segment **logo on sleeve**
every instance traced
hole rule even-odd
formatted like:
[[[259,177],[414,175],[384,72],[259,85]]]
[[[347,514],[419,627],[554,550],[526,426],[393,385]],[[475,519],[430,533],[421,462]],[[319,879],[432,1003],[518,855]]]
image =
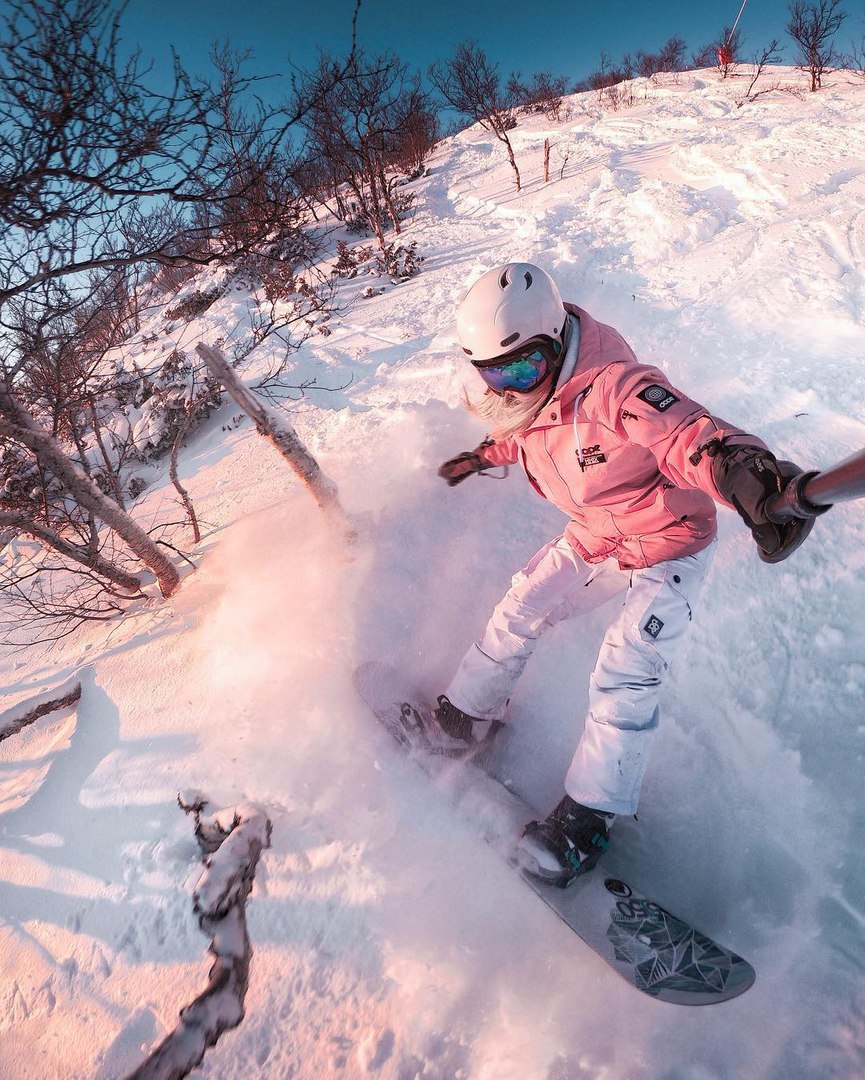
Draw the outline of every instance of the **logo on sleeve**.
[[[659,385],[653,384],[637,394],[637,397],[655,409],[660,412],[665,412],[669,407],[681,400],[673,393],[669,389]]]
[[[652,614],[643,628],[644,632],[654,639],[657,639],[664,625],[664,622]]]

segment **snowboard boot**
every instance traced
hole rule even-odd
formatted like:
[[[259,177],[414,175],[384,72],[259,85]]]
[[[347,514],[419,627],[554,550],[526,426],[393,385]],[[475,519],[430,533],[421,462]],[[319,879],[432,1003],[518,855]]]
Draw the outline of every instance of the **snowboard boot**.
[[[579,875],[592,869],[609,845],[609,828],[615,815],[585,807],[566,795],[545,820],[528,822],[517,845],[516,860],[522,870],[556,886],[566,887]]]
[[[436,709],[425,717],[428,735],[434,751],[453,758],[475,757],[489,750],[497,733],[504,726],[499,720],[489,720],[472,717],[452,704],[445,695],[438,696]]]

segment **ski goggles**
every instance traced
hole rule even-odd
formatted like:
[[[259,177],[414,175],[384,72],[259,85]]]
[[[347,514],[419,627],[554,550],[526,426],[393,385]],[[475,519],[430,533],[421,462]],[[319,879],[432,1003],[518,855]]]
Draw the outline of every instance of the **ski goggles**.
[[[471,361],[486,384],[495,393],[502,396],[505,392],[524,393],[532,391],[540,385],[554,368],[555,362],[561,347],[559,342],[549,338],[530,340],[512,353],[486,361]]]

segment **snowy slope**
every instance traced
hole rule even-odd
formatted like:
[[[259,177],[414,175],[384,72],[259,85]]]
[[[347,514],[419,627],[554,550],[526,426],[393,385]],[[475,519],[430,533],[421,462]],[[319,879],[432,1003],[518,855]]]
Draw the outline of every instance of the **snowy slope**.
[[[0,661],[10,706],[77,673],[84,686],[78,710],[44,719],[0,747],[0,1075],[16,1079],[122,1077],[173,1027],[179,1009],[202,989],[209,964],[190,901],[199,863],[190,825],[174,804],[178,789],[201,787],[221,806],[252,799],[271,814],[274,843],[261,862],[248,912],[254,954],[246,1020],[209,1052],[197,1075],[228,1080],[256,1077],[506,1080],[836,1080],[865,1076],[865,713],[863,506],[837,506],[789,563],[765,567],[735,515],[721,511],[721,542],[699,614],[672,680],[638,820],[616,823],[616,858],[645,889],[754,962],[759,981],[742,999],[693,1011],[651,1001],[627,987],[544,910],[437,788],[425,783],[373,727],[350,689],[353,666],[370,657],[390,658],[431,692],[439,691],[513,574],[563,523],[516,472],[448,488],[434,475],[439,461],[475,444],[484,432],[461,406],[462,365],[454,345],[453,306],[478,272],[513,257],[537,262],[556,274],[564,295],[620,329],[643,360],[663,367],[674,384],[807,467],[827,466],[865,444],[865,83],[836,74],[820,95],[774,93],[737,108],[741,85],[700,73],[641,87],[639,104],[612,114],[587,95],[572,99],[568,121],[524,120],[514,134],[525,190],[515,194],[503,149],[477,128],[446,141],[435,155],[406,234],[427,258],[419,276],[363,301],[363,279],[344,285],[345,312],[297,353],[293,383],[314,375],[335,393],[306,393],[291,417],[362,526],[358,550],[347,552],[270,449],[228,405],[188,443],[180,473],[208,527],[199,568],[173,599],[51,646],[6,653]],[[542,811],[557,800],[586,705],[586,683],[609,611],[551,630],[515,694],[507,765],[517,787]],[[234,332],[236,298],[174,335],[181,349]],[[174,494],[159,474],[136,511],[147,521],[163,515]],[[552,181],[542,183],[543,139],[551,141]],[[804,88],[804,76],[782,70],[784,82]]]

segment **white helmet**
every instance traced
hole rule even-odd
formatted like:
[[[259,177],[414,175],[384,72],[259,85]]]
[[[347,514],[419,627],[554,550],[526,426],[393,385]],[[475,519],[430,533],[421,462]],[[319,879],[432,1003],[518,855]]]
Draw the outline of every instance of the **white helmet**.
[[[457,329],[459,341],[466,354],[476,363],[492,359],[513,351],[526,341],[545,336],[561,343],[566,314],[559,290],[550,275],[536,265],[520,262],[507,264],[486,272],[468,290],[457,311]]]

